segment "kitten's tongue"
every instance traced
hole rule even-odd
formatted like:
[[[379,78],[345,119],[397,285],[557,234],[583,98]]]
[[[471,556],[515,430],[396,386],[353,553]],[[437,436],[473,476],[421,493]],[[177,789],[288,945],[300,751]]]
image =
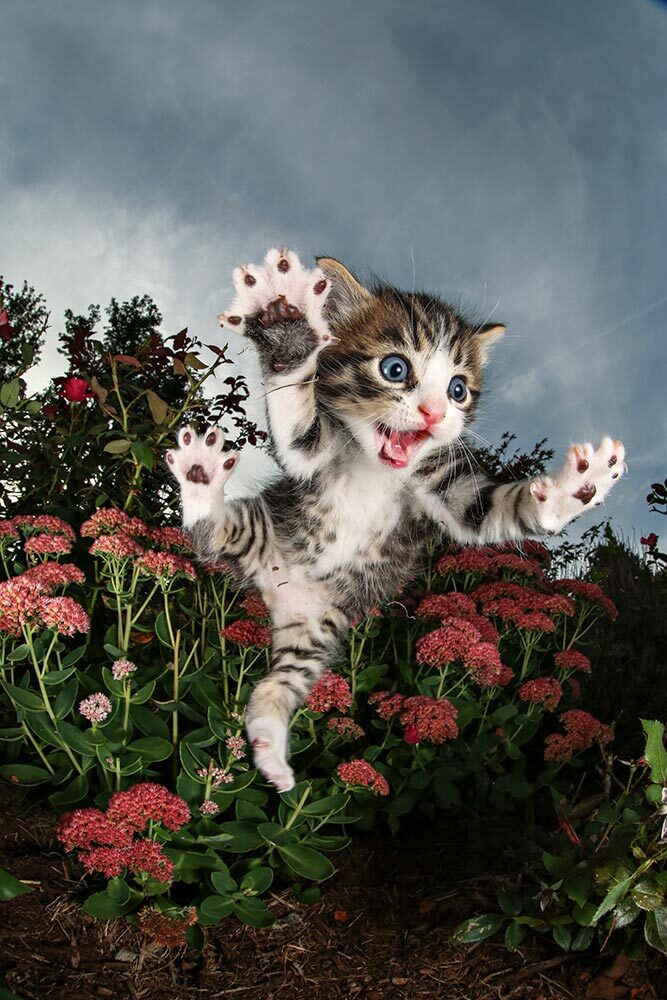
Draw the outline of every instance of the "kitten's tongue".
[[[411,431],[401,432],[394,429],[376,432],[379,446],[379,457],[389,464],[399,467],[406,467],[411,460],[416,444],[420,443],[426,435],[423,431]]]

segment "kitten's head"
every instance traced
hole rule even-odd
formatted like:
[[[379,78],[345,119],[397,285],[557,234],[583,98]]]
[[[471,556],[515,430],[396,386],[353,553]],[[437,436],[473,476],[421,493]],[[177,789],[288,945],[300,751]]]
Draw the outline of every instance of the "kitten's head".
[[[317,263],[332,283],[325,313],[338,341],[319,355],[317,395],[324,407],[338,416],[365,452],[384,465],[399,469],[411,466],[415,459],[457,440],[474,414],[482,386],[482,370],[490,345],[506,331],[504,325],[470,325],[445,302],[421,293],[404,293],[381,283],[367,290],[342,264],[332,258],[320,258]]]

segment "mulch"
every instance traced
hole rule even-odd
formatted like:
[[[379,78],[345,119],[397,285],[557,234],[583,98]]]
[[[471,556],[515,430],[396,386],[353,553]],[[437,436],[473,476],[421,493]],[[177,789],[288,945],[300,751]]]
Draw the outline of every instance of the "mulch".
[[[337,874],[323,886],[322,901],[309,907],[298,902],[288,889],[275,892],[270,903],[279,920],[271,929],[257,930],[229,920],[210,930],[203,953],[187,948],[170,951],[152,946],[137,929],[121,921],[99,922],[81,912],[82,886],[77,866],[58,851],[52,837],[52,820],[38,813],[22,814],[15,806],[12,788],[0,787],[0,809],[5,816],[0,833],[0,866],[34,885],[36,892],[0,904],[0,984],[23,1000],[107,1000],[184,1000],[258,997],[262,1000],[336,1000],[343,997],[364,1000],[411,1000],[423,997],[451,1000],[561,1000],[650,1000],[667,998],[667,962],[656,953],[646,962],[617,962],[611,977],[600,978],[612,963],[608,956],[566,955],[554,945],[532,939],[514,955],[493,939],[465,949],[452,947],[447,941],[458,922],[493,902],[487,879],[465,877],[457,861],[466,845],[447,843],[444,832],[426,827],[419,835],[395,841],[356,834],[350,848],[336,857]]]

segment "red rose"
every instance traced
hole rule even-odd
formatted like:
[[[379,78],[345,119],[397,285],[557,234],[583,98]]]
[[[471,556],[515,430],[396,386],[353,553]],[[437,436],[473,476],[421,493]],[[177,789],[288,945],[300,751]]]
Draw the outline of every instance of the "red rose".
[[[14,332],[14,327],[10,324],[6,310],[0,310],[0,338],[4,341],[8,341]]]
[[[411,745],[415,745],[420,743],[420,737],[417,728],[413,725],[409,725],[405,728],[404,735],[405,742]]]
[[[654,533],[650,533],[647,537],[640,537],[640,543],[649,547],[650,548],[654,548],[657,544],[658,540],[658,536]]]
[[[93,396],[92,392],[85,378],[75,376],[70,376],[64,380],[61,390],[61,394],[69,401],[75,403],[80,403]]]

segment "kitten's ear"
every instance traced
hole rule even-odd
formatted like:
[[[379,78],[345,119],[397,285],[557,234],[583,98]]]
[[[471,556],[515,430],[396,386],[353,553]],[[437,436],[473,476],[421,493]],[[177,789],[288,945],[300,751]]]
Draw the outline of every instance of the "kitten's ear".
[[[506,326],[502,324],[485,324],[477,329],[477,340],[481,350],[483,364],[487,360],[490,349],[494,343],[502,337],[506,331]]]
[[[331,289],[326,305],[330,307],[344,319],[372,300],[372,295],[341,262],[333,258],[325,257],[318,257],[315,262],[331,282]]]

